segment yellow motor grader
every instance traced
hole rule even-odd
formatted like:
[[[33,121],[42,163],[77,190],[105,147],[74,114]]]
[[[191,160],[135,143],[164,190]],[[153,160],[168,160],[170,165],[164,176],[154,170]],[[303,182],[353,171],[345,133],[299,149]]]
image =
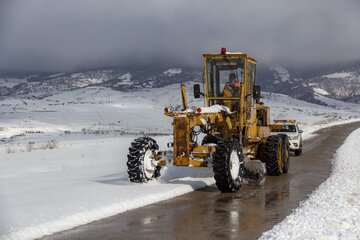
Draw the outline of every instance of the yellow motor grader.
[[[264,183],[266,174],[271,175],[280,175],[289,171],[289,142],[286,135],[270,135],[270,109],[260,101],[260,87],[255,85],[256,75],[256,60],[243,53],[231,53],[222,48],[221,53],[213,54],[204,54],[204,92],[201,92],[199,83],[194,85],[194,98],[204,97],[205,107],[191,108],[187,107],[185,84],[181,85],[183,110],[175,111],[170,107],[164,108],[164,114],[173,118],[173,140],[170,144],[172,151],[159,151],[159,147],[154,139],[147,137],[136,138],[130,147],[127,161],[129,180],[133,182],[146,182],[160,175],[160,168],[172,160],[174,166],[203,167],[212,167],[217,187],[221,192],[234,192],[238,190],[242,183],[260,185]],[[198,141],[202,135],[202,142]]]

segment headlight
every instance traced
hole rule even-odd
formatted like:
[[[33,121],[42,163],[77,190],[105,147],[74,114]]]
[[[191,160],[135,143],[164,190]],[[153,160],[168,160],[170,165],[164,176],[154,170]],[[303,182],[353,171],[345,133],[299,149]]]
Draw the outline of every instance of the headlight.
[[[298,140],[299,138],[299,136],[294,136],[289,138],[291,139],[289,140]]]

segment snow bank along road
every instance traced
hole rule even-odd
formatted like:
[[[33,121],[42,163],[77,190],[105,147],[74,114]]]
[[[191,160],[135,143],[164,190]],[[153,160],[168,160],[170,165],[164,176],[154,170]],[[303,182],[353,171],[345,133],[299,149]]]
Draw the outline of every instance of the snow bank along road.
[[[331,176],[312,194],[308,200],[304,202],[289,216],[284,221],[277,225],[270,231],[263,234],[261,240],[270,239],[279,239],[283,240],[288,239],[360,239],[360,186],[359,182],[360,168],[360,150],[359,146],[360,140],[360,127],[350,135],[342,146],[337,151],[333,160],[333,166]]]
[[[301,201],[305,200],[314,189],[327,179],[331,171],[331,160],[336,151],[350,133],[360,127],[360,122],[336,126],[318,131],[318,136],[305,142],[303,155],[299,157],[292,157],[289,174],[278,177],[267,177],[265,185],[261,187],[249,186],[243,186],[241,190],[234,194],[220,193],[214,185],[179,197],[130,211],[64,232],[43,238],[46,239],[187,239],[255,239],[281,221],[295,209]],[[291,216],[279,229],[286,231],[284,235],[276,235],[273,231],[267,234],[263,239],[276,239],[281,236],[285,239],[292,235],[287,228],[287,224],[294,226],[291,222],[297,222]],[[317,221],[322,215],[303,215],[309,224]],[[342,183],[330,182],[340,188]],[[327,199],[319,198],[319,204]],[[355,201],[355,196],[348,201]]]
[[[171,118],[163,117],[163,106],[177,106],[181,101],[178,83],[164,88],[148,89],[132,92],[121,92],[99,87],[93,87],[63,92],[41,99],[1,99],[0,106],[0,239],[22,240],[38,238],[69,229],[140,207],[187,193],[214,183],[212,169],[172,168],[164,168],[161,179],[145,184],[134,184],[127,181],[126,164],[128,148],[135,137],[133,134],[172,133]],[[291,98],[285,95],[264,92],[264,102],[271,107],[272,119],[284,118],[297,120],[306,137],[319,128],[346,121],[355,121],[360,118],[359,105],[341,102],[323,97],[318,98],[328,106],[313,104]],[[155,136],[161,149],[166,149],[166,143],[172,140],[172,136]],[[189,93],[189,106],[203,106],[203,99],[193,99]],[[190,90],[193,83],[188,83],[187,86]]]

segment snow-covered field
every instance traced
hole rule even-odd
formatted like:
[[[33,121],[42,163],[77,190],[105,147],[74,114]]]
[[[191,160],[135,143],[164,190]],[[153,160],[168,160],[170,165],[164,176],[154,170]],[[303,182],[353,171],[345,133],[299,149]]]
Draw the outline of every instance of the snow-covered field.
[[[302,202],[298,208],[282,222],[269,231],[263,234],[261,240],[270,239],[332,239],[360,239],[360,185],[358,184],[360,175],[360,150],[359,146],[360,140],[360,129],[357,129],[347,138],[342,146],[338,149],[332,162],[333,166],[331,175],[316,191],[312,193],[308,200]]]
[[[163,149],[171,139],[171,119],[163,115],[164,106],[175,106],[181,103],[180,89],[178,85],[172,85],[164,88],[125,93],[95,87],[66,92],[39,100],[17,99],[0,100],[0,239],[31,239],[67,229],[118,213],[183,194],[198,188],[214,183],[211,169],[176,168],[172,167],[165,168],[160,179],[146,184],[128,183],[126,169],[127,151],[132,140],[138,136],[145,134],[153,135]],[[358,105],[339,102],[320,96],[318,98],[332,106],[326,107],[296,100],[284,95],[264,93],[264,103],[270,105],[273,119],[280,118],[296,118],[304,132],[304,138],[312,137],[312,132],[323,127],[356,120],[360,118],[360,110]],[[202,105],[202,100],[195,100],[189,96],[189,105]]]

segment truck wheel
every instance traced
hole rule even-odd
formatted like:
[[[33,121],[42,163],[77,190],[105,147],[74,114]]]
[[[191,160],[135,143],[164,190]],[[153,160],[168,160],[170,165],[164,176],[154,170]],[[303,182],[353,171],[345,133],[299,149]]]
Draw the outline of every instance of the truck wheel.
[[[160,166],[156,166],[154,163],[154,157],[156,154],[156,152],[159,148],[155,140],[149,137],[141,137],[136,139],[131,143],[131,147],[129,149],[129,154],[127,155],[128,159],[127,163],[129,180],[132,182],[146,182],[152,179],[160,176]]]
[[[280,138],[281,136],[283,147],[282,151],[283,161],[283,173],[287,173],[289,168],[290,162],[290,146],[288,138],[289,137],[285,134],[279,134]]]
[[[302,151],[302,145],[300,145],[298,150],[297,148],[295,151],[295,156],[297,156],[301,155]]]
[[[244,161],[241,147],[238,139],[225,139],[223,140],[218,140],[216,150],[214,154],[214,162],[213,166],[214,176],[218,189],[223,192],[233,192],[238,191],[242,183],[244,174]]]
[[[281,175],[283,172],[283,156],[282,152],[283,146],[281,137],[274,135],[268,137],[265,147],[266,149],[264,153],[265,160],[266,164],[267,174],[271,176]]]

